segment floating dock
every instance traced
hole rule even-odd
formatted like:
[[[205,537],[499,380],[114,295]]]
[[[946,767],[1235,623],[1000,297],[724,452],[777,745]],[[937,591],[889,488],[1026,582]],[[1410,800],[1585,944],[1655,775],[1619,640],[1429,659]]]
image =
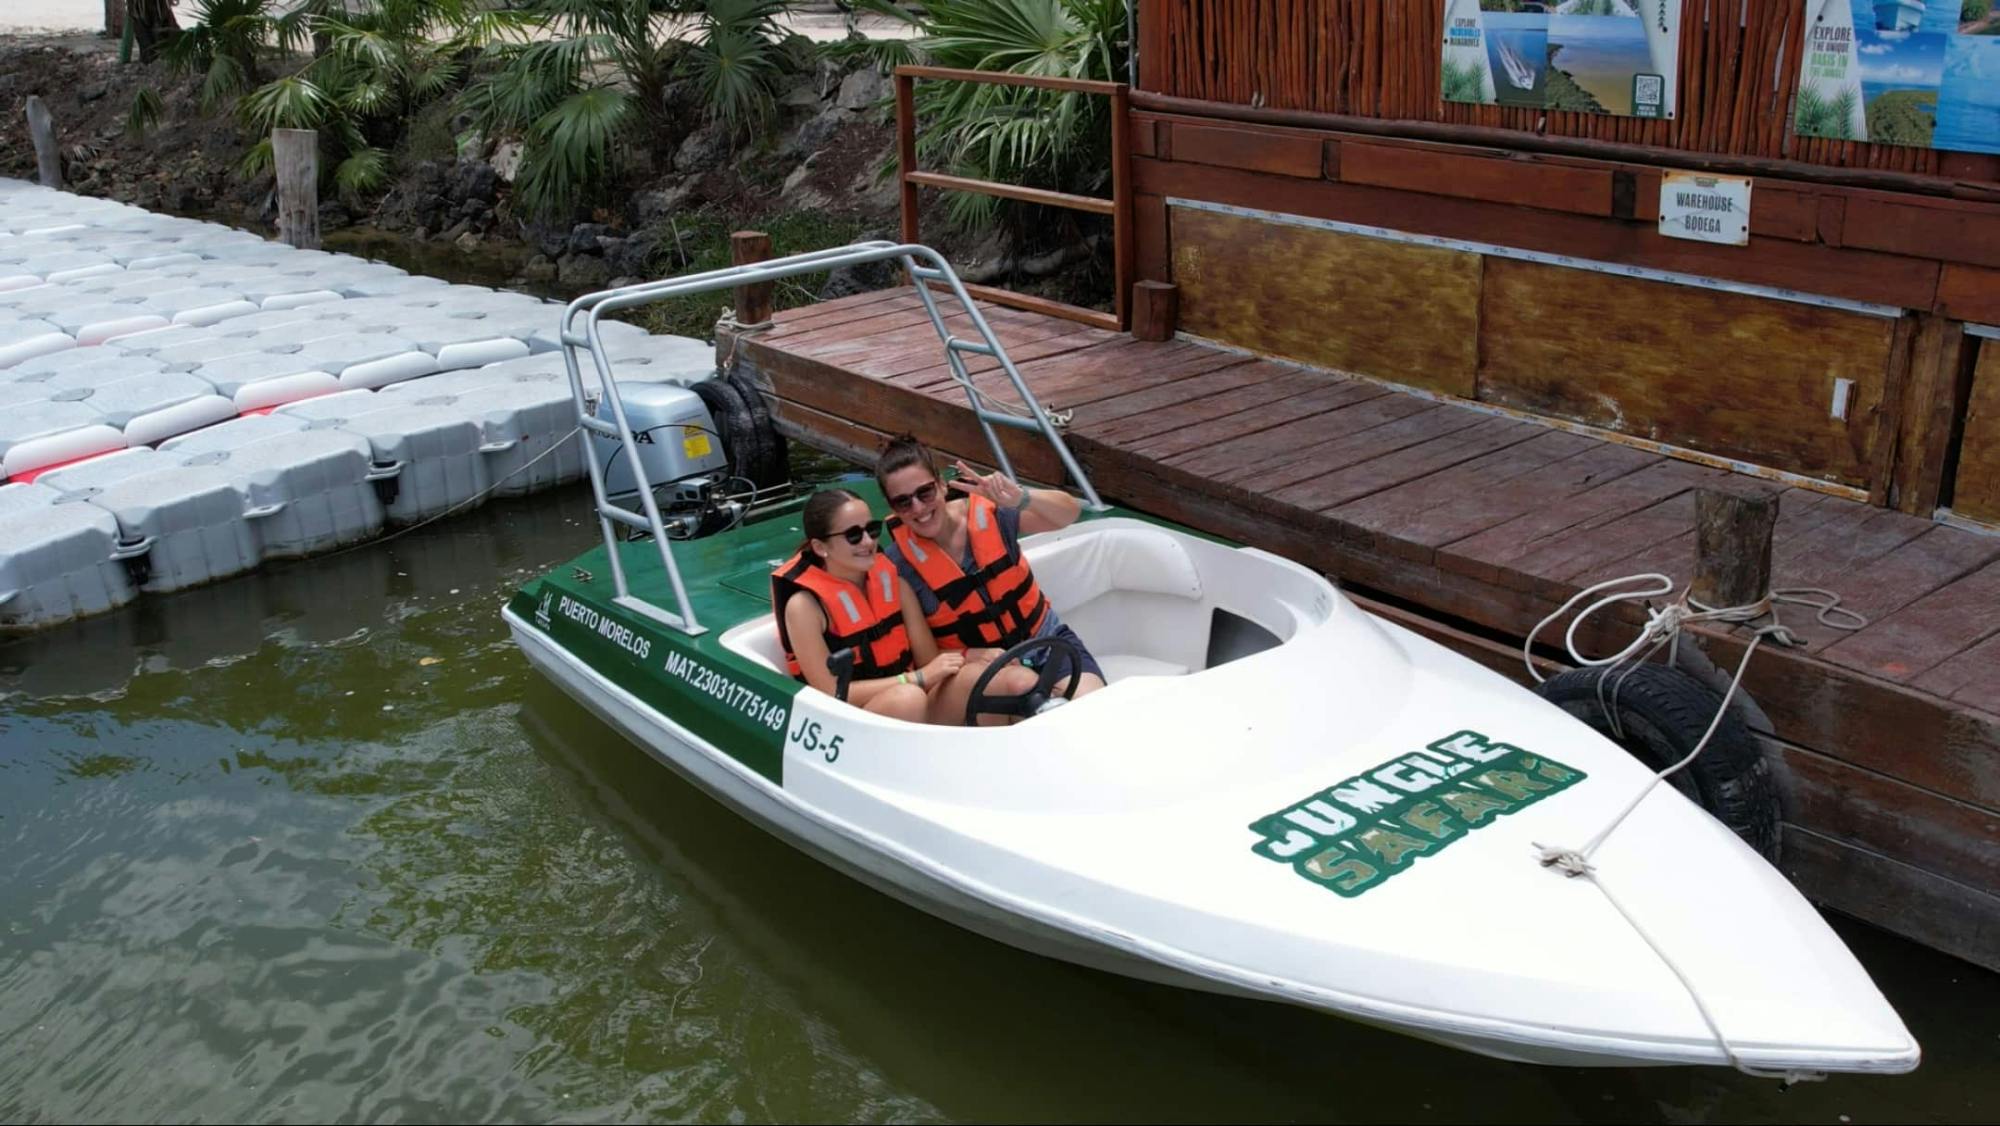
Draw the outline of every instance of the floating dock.
[[[278,244],[238,230],[0,179],[0,498],[0,630],[37,628],[247,571],[264,560],[324,553],[485,500],[555,487],[584,474],[571,397],[556,334],[561,306],[523,295],[413,275],[385,264]],[[713,349],[703,342],[607,323],[622,380],[692,382],[713,372]]]
[[[1694,568],[1694,490],[1732,478],[1730,471],[1370,380],[1250,356],[1188,339],[1153,343],[1037,313],[987,306],[983,311],[1042,404],[1069,417],[1066,440],[1100,490],[1119,502],[1285,555],[1333,574],[1382,612],[1519,677],[1519,639],[1580,587],[1633,572],[1663,571],[1684,585]],[[1806,643],[1799,649],[1760,648],[1744,682],[1770,720],[1764,736],[1785,795],[1782,868],[1816,900],[1992,968],[2000,968],[2000,636],[1992,632],[2000,593],[2000,538],[1798,487],[1783,488],[1774,549],[1774,585],[1831,587],[1871,623],[1857,633],[1832,631],[1796,608],[1785,620]],[[906,290],[866,294],[779,314],[772,330],[738,337],[734,353],[743,370],[769,394],[781,432],[865,459],[880,447],[882,426],[907,427],[944,450],[979,461],[987,447],[914,294]],[[1748,639],[1736,631],[1701,629],[1696,640],[1717,665],[1733,669]],[[1009,453],[1025,476],[1054,481],[1060,474],[1046,448],[1009,438]],[[1001,400],[1012,394],[990,359],[973,357],[974,381]],[[1583,638],[1608,653],[1632,637],[1630,620],[1619,638]]]

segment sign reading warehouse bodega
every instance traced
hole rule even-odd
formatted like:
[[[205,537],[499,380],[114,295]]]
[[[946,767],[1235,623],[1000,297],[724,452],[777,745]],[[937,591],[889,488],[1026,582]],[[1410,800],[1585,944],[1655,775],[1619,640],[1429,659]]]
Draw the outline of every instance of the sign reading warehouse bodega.
[[[1472,731],[1460,731],[1415,753],[1382,764],[1252,822],[1250,828],[1261,836],[1252,849],[1265,858],[1290,865],[1301,877],[1346,897],[1358,896],[1495,819],[1531,805],[1586,778],[1582,772]]]

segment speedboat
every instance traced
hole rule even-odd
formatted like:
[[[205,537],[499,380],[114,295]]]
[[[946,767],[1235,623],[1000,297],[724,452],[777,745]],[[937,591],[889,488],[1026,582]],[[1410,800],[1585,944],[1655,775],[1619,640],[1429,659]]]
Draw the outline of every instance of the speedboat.
[[[969,710],[1023,717],[1010,726],[942,727],[880,718],[787,676],[771,607],[769,572],[800,543],[799,498],[733,509],[725,521],[664,522],[655,490],[687,497],[690,482],[641,481],[629,498],[609,494],[599,458],[590,470],[604,543],[521,588],[502,614],[531,663],[618,731],[730,808],[834,869],[945,920],[1032,952],[1147,980],[1298,1005],[1502,1059],[1560,1065],[1721,1064],[1776,1074],[1909,1071],[1920,1049],[1867,974],[1806,899],[1749,846],[1631,756],[1551,703],[1425,638],[1364,612],[1321,575],[1288,560],[1103,503],[947,262],[928,247],[874,242],[590,294],[568,305],[561,329],[581,428],[619,450],[640,479],[652,474],[598,324],[605,314],[648,302],[865,262],[900,263],[990,439],[1004,426],[1044,436],[1087,504],[1076,524],[1022,540],[1039,585],[1105,667],[1108,687],[1069,702],[1045,682],[1023,698],[975,690]],[[1645,792],[1591,858],[1591,879],[1543,863],[1550,847],[1589,839]],[[1016,404],[972,391],[964,355],[990,355],[1013,383]],[[880,493],[854,485],[880,511]]]

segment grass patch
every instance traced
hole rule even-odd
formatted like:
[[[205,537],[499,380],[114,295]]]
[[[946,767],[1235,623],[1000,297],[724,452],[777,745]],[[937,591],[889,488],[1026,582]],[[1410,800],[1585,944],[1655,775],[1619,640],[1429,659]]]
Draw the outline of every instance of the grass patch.
[[[731,264],[730,235],[737,230],[759,230],[771,235],[774,254],[785,255],[852,243],[865,230],[861,222],[812,211],[787,211],[756,218],[743,218],[707,212],[679,216],[655,229],[661,249],[651,262],[652,277],[660,278],[727,267]],[[703,340],[712,339],[715,320],[731,302],[731,295],[725,291],[670,300],[636,310],[638,322],[653,332],[687,336]],[[826,279],[825,272],[791,278],[777,284],[773,304],[780,310],[813,304]]]

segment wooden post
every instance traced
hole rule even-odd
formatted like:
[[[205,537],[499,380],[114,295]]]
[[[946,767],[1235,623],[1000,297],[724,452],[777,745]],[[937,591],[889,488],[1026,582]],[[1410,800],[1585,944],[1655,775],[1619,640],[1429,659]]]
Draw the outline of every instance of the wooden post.
[[[1114,312],[1122,329],[1132,325],[1133,312],[1130,303],[1134,256],[1133,234],[1134,222],[1129,142],[1130,112],[1128,86],[1119,84],[1111,96],[1111,166],[1113,199],[1114,285]]]
[[[318,193],[319,157],[315,130],[273,129],[272,139],[278,201],[278,233],[281,240],[296,248],[317,249],[321,246]]]
[[[919,239],[918,209],[919,201],[917,186],[908,180],[908,174],[917,170],[916,142],[915,138],[914,77],[900,72],[893,75],[897,122],[898,174],[900,189],[901,235],[904,243],[917,243]]]
[[[63,186],[61,160],[52,117],[39,96],[29,95],[26,99],[25,110],[29,131],[36,154],[39,181],[42,186],[60,190]]]
[[[1131,331],[1135,339],[1145,341],[1166,341],[1172,339],[1176,330],[1178,298],[1177,286],[1166,282],[1143,280],[1133,285]]]
[[[1696,494],[1697,565],[1690,591],[1691,599],[1711,608],[1737,607],[1759,603],[1770,591],[1772,538],[1779,509],[1778,492],[1739,492],[1702,488]]]
[[[738,323],[745,325],[761,324],[769,321],[772,315],[774,285],[770,281],[735,287],[735,316]],[[739,266],[765,261],[771,257],[772,243],[768,233],[756,231],[738,231],[731,234],[732,264]]]

